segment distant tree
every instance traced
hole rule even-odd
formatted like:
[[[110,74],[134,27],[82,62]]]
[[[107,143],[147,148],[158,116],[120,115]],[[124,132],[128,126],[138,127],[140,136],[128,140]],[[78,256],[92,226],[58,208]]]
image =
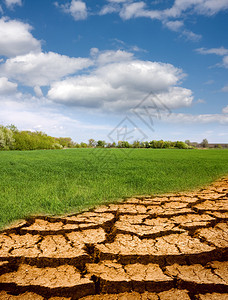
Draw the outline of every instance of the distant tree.
[[[207,139],[203,139],[203,142],[202,140],[201,144],[203,148],[207,148],[208,146],[208,140]]]
[[[0,148],[1,150],[5,148],[5,137],[4,132],[2,127],[0,127]]]
[[[61,138],[56,138],[57,143],[59,143],[62,147],[69,148],[73,148],[74,146],[74,144],[71,138],[69,137],[59,137]]]
[[[98,140],[97,143],[97,147],[104,148],[106,144],[106,142],[102,140]]]
[[[158,144],[156,140],[153,140],[149,142],[150,148],[158,148]]]
[[[172,148],[172,145],[170,141],[164,141],[163,148],[168,149],[168,148]]]
[[[140,148],[140,142],[138,141],[134,141],[132,145],[133,148]]]
[[[197,148],[199,147],[199,144],[196,142],[191,142],[191,146]]]
[[[191,144],[190,140],[185,140],[185,143],[190,146]]]
[[[15,141],[13,136],[13,132],[8,128],[1,125],[0,126],[0,149],[4,150],[8,150],[13,149],[13,146]]]
[[[75,143],[74,146],[74,148],[81,148],[81,145],[79,143]]]
[[[118,143],[117,147],[119,148],[123,148],[123,141],[118,141]]]
[[[123,141],[122,143],[122,147],[125,148],[130,148],[130,145],[128,141]]]
[[[18,130],[16,126],[12,124],[10,125],[5,126],[13,132],[18,132]]]
[[[181,149],[187,149],[188,147],[189,146],[185,143],[181,141],[177,141],[175,145],[176,148]]]
[[[83,142],[80,143],[81,148],[87,148],[87,144]]]
[[[91,139],[88,140],[89,143],[88,144],[89,147],[92,148],[96,147],[96,141],[95,140],[91,138]]]
[[[144,143],[145,147],[146,148],[150,148],[149,142],[147,141]]]
[[[158,142],[157,140],[157,148],[163,148],[164,144],[164,141],[163,140],[159,140]]]

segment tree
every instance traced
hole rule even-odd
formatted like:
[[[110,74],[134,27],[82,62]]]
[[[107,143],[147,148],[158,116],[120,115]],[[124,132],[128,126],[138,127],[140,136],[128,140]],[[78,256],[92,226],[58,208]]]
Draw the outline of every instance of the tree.
[[[191,144],[190,140],[185,140],[185,142],[189,147]]]
[[[18,130],[16,126],[12,124],[10,125],[8,125],[5,127],[9,129],[13,132],[18,132]]]
[[[12,149],[15,141],[13,136],[13,132],[8,128],[1,125],[0,126],[0,149],[5,150],[7,150]]]
[[[5,140],[3,128],[0,127],[0,149],[4,149],[5,147]]]
[[[179,149],[187,149],[188,147],[189,146],[185,143],[181,141],[177,141],[175,147]]]
[[[102,140],[98,140],[97,143],[97,147],[99,147],[104,148],[106,144],[106,142]]]
[[[203,142],[202,140],[201,144],[203,148],[207,148],[208,146],[208,140],[207,139],[203,139]]]
[[[133,148],[140,148],[140,142],[138,141],[134,141],[132,145]]]
[[[83,142],[80,143],[81,148],[87,148],[87,144]]]
[[[88,144],[89,147],[92,148],[96,147],[96,141],[95,140],[91,138],[91,139],[88,140],[89,143]]]

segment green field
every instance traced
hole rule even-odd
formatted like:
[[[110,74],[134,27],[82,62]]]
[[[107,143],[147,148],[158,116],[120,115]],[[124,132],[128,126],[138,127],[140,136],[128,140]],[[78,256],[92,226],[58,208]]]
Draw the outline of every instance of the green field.
[[[228,174],[228,150],[217,149],[209,150],[139,149],[70,149],[66,150],[14,151],[0,152],[0,223],[1,227],[15,220],[34,214],[63,214],[78,211],[98,204],[110,202],[126,196],[149,194],[157,194],[176,191],[191,190],[209,183],[222,176]]]

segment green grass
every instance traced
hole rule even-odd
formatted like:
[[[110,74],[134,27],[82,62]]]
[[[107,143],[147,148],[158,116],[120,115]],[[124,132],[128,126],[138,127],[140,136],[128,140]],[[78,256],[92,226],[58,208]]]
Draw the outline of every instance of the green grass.
[[[194,189],[207,184],[228,173],[228,150],[210,150],[132,149],[68,149],[70,150],[22,151],[0,152],[0,223],[1,227],[15,220],[34,214],[63,214],[78,211],[98,204],[105,203],[127,196],[147,194],[156,194]]]

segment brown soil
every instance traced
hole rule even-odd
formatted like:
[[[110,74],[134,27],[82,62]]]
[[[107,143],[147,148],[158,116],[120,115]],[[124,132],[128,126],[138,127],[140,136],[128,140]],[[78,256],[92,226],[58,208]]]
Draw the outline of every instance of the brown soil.
[[[76,299],[91,300],[126,300],[131,299],[150,300],[173,300],[177,299],[188,300],[223,300],[228,299],[228,185],[227,177],[216,182],[210,186],[197,192],[173,194],[161,196],[143,196],[127,199],[121,203],[98,207],[91,211],[63,217],[55,217],[39,216],[28,218],[0,232],[0,300],[27,300],[31,299],[44,300]]]

